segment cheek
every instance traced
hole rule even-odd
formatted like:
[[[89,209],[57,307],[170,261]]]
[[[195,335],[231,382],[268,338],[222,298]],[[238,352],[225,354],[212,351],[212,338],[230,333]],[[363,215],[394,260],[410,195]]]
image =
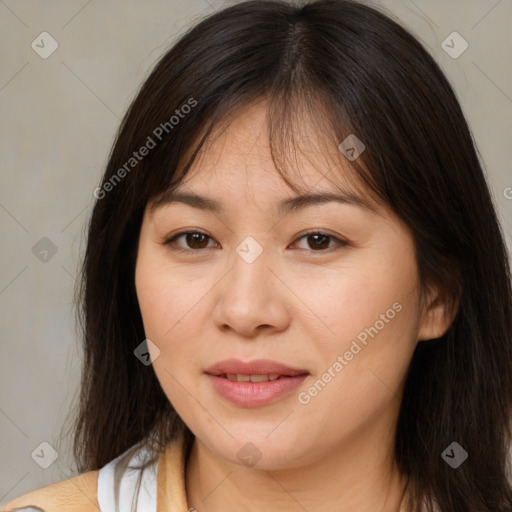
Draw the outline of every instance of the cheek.
[[[403,258],[401,266],[397,264],[394,256],[381,253],[370,254],[364,258],[354,256],[353,261],[347,259],[344,268],[335,272],[324,272],[313,277],[310,273],[296,288],[314,315],[302,315],[303,320],[311,318],[308,322],[310,330],[316,329],[315,338],[318,348],[328,352],[341,350],[361,333],[364,342],[364,333],[376,325],[380,337],[386,337],[385,333],[394,339],[404,328],[403,316],[418,315],[414,307],[417,290],[417,274],[414,259]],[[411,323],[415,325],[414,318]]]
[[[197,361],[198,355],[206,348],[201,345],[208,316],[205,312],[203,302],[209,288],[207,280],[197,280],[185,277],[183,272],[169,267],[165,261],[161,262],[157,256],[140,252],[136,270],[136,289],[146,337],[156,345],[160,352],[153,366],[158,379],[168,396],[177,385],[175,378],[181,383],[189,385],[191,381],[199,371]]]
[[[375,252],[363,261],[359,260],[337,276],[328,281],[336,284],[328,286],[322,294],[321,287],[310,285],[308,297],[329,329],[324,326],[322,336],[314,338],[319,357],[324,366],[318,369],[321,374],[330,368],[337,375],[332,386],[342,393],[344,389],[358,389],[359,395],[365,390],[368,397],[376,392],[375,388],[388,386],[396,391],[409,363],[416,344],[419,322],[417,269],[413,252]],[[309,337],[315,334],[310,328]],[[400,262],[396,254],[402,255]],[[337,359],[342,356],[342,363]]]
[[[398,295],[382,293],[366,288],[346,306],[350,309],[350,314],[340,313],[338,322],[332,325],[336,335],[331,337],[331,341],[324,335],[325,346],[320,347],[318,371],[298,398],[305,413],[317,419],[322,418],[325,432],[342,438],[367,425],[373,424],[382,415],[398,407],[401,388],[415,346],[414,339],[417,322],[415,316],[415,300],[413,296],[395,301]]]
[[[189,288],[185,282],[176,282],[175,274],[158,264],[157,258],[150,258],[141,251],[138,259],[135,276],[137,295],[146,337],[159,348],[158,358],[153,358],[152,367],[159,382],[168,399],[173,405],[188,404],[189,396],[182,390],[191,388],[191,384],[197,365],[197,347],[195,343],[199,336],[198,331],[202,323],[194,320],[194,311],[193,306],[198,300],[192,283]]]
[[[137,265],[136,274],[136,284],[137,296],[142,317],[146,336],[151,339],[155,340],[160,339],[165,331],[171,327],[170,323],[172,319],[170,315],[174,310],[172,306],[172,296],[170,292],[170,288],[166,284],[166,279],[157,279],[157,273],[150,270],[150,265],[146,265],[144,259],[140,259]]]
[[[158,344],[163,343],[172,334],[181,318],[185,318],[192,308],[196,292],[193,283],[189,283],[179,278],[180,273],[172,270],[155,254],[151,250],[143,248],[139,251],[135,275],[135,280],[137,296],[145,330],[146,336],[154,339]]]

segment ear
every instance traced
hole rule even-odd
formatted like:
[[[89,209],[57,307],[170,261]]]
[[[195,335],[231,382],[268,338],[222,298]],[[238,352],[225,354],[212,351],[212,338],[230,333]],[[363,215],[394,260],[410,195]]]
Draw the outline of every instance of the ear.
[[[457,299],[443,287],[439,285],[431,285],[428,290],[423,301],[421,318],[418,335],[418,341],[424,341],[439,338],[447,332],[454,320],[459,307],[459,303]]]

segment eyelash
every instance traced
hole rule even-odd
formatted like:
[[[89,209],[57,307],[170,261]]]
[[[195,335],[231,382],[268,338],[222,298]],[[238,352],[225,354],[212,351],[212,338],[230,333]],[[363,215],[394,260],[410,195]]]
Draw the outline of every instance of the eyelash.
[[[200,231],[183,231],[175,234],[163,242],[163,245],[169,246],[173,251],[190,253],[193,252],[201,252],[211,248],[212,247],[208,247],[200,249],[189,249],[172,247],[172,243],[176,241],[179,237],[190,234],[198,234],[202,235],[211,240],[214,239],[207,234]],[[338,247],[331,247],[326,249],[316,250],[309,250],[309,252],[318,253],[327,253],[334,252],[331,250],[338,250],[348,245],[348,242],[340,239],[331,234],[320,231],[312,231],[302,234],[294,243],[309,236],[318,235],[327,237],[338,242]],[[301,249],[305,251],[309,249]]]

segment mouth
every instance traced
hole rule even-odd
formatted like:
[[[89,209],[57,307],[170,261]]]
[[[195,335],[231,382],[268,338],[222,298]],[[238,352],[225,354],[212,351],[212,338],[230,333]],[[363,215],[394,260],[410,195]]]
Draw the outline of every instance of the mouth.
[[[255,383],[260,382],[274,381],[287,376],[283,375],[275,374],[264,374],[258,375],[256,374],[252,375],[246,374],[248,375],[240,374],[221,374],[217,376],[223,378],[224,378],[234,382],[251,382]]]
[[[276,362],[267,360],[257,360],[246,363],[233,359],[223,361],[210,368],[205,372],[214,390],[223,398],[240,407],[256,407],[270,404],[288,395],[298,387],[310,373],[306,370],[292,368]]]
[[[250,381],[255,382],[273,381],[283,377],[292,377],[309,374],[308,370],[291,367],[276,361],[261,359],[246,362],[236,359],[228,359],[219,362],[207,369],[206,373],[210,375],[226,378],[233,381],[244,382]]]

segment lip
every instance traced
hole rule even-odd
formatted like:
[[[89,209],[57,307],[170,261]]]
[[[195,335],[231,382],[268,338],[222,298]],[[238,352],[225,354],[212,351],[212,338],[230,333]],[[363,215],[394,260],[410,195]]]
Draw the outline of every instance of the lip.
[[[285,365],[275,361],[264,359],[259,359],[246,362],[234,358],[225,360],[219,362],[207,369],[205,373],[216,376],[230,373],[231,374],[255,375],[278,374],[284,376],[293,377],[309,373],[307,370],[294,368]]]
[[[257,407],[272,403],[289,394],[300,385],[309,374],[307,370],[293,368],[271,360],[255,360],[245,363],[236,359],[229,359],[220,362],[209,368],[206,372],[208,379],[217,393],[224,398],[238,406],[245,407]],[[223,376],[228,373],[235,374],[254,375],[277,374],[281,376],[276,380],[263,382],[239,382],[231,381]]]

